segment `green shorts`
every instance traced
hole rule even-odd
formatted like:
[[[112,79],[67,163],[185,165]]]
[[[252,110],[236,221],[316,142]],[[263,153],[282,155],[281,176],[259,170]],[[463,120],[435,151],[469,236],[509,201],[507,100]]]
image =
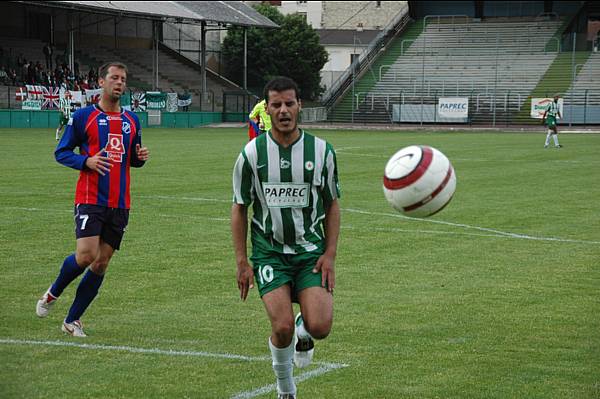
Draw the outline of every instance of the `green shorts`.
[[[546,124],[548,127],[552,127],[556,126],[556,118],[553,116],[548,116],[546,120]]]
[[[292,300],[297,303],[297,295],[301,290],[311,287],[320,287],[322,273],[313,273],[313,269],[321,255],[320,251],[292,255],[258,249],[253,249],[253,253],[251,257],[255,278],[261,298],[267,293],[286,284],[290,284],[292,289]]]
[[[61,126],[64,126],[68,124],[69,118],[68,118],[61,114],[59,123],[60,123]]]

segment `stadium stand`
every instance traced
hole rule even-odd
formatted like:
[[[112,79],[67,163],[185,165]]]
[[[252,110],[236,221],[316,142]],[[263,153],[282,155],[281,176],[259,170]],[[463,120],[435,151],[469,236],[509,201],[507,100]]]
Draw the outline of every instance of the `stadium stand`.
[[[195,94],[196,98],[201,98],[200,66],[194,62],[188,61],[178,54],[163,46],[159,46],[159,58],[160,68],[158,73],[159,81],[159,89],[163,91],[187,92]],[[81,48],[81,52],[86,58],[100,64],[102,60],[115,59],[123,60],[129,67],[131,78],[135,80],[138,88],[152,90],[153,74],[152,67],[153,53],[151,49],[117,49],[100,46],[95,46],[91,48]],[[209,70],[207,74],[207,85],[209,97],[204,100],[203,109],[209,110],[214,106],[218,107],[222,106],[222,96],[224,90],[237,90],[239,87]]]
[[[600,94],[600,53],[596,52],[591,54],[584,64],[577,64],[575,72],[579,72],[566,94],[565,98],[569,99],[575,106],[579,106],[577,112],[577,117],[582,118],[584,123],[600,123]]]
[[[200,56],[194,61],[180,54],[162,42],[162,23],[175,22],[196,25],[204,29],[219,30],[234,25],[274,28],[278,26],[243,2],[153,2],[149,3],[121,2],[5,2],[0,8],[7,17],[0,25],[0,85],[5,85],[0,90],[0,108],[20,108],[21,103],[14,100],[18,90],[26,84],[56,87],[62,83],[62,75],[67,76],[68,90],[78,90],[82,84],[93,86],[97,76],[97,68],[106,61],[121,60],[129,66],[128,87],[136,91],[161,91],[165,93],[177,93],[192,99],[190,110],[224,112],[225,92],[234,97],[228,104],[242,105],[241,114],[246,114],[250,105],[246,98],[252,95],[235,83],[202,65]],[[22,76],[17,66],[17,58],[33,61],[36,77]],[[53,68],[46,68],[42,48],[50,41],[54,42]],[[60,80],[47,82],[46,76],[51,76],[57,63],[61,65]],[[29,24],[20,24],[24,18],[34,18],[40,22],[40,27],[35,29]],[[66,49],[73,45],[74,64],[69,68],[70,60]],[[18,77],[12,80],[8,73],[14,64]],[[206,93],[202,93],[204,76],[206,76]],[[154,43],[158,43],[158,52],[154,52]],[[70,24],[76,28],[70,30],[65,28]]]
[[[355,107],[358,101],[358,108],[354,114],[354,121],[389,123],[393,117],[391,106],[395,104],[421,104],[423,94],[424,104],[434,104],[438,96],[469,96],[473,112],[473,122],[490,119],[490,112],[495,110],[494,115],[500,119],[506,118],[511,111],[518,111],[556,57],[558,51],[547,51],[547,43],[555,39],[554,35],[563,23],[559,20],[537,20],[513,18],[509,19],[501,18],[475,22],[468,18],[457,18],[455,22],[441,20],[427,25],[426,29],[414,39],[405,39],[403,35],[397,39],[401,44],[400,54],[392,64],[382,65],[375,71],[376,83],[369,91],[354,91]],[[404,115],[402,121],[414,121],[416,116]]]
[[[578,73],[573,83],[570,87],[567,93],[567,96],[571,96],[574,91],[579,93],[587,91],[594,92],[595,97],[600,97],[600,52],[596,52],[591,54],[584,65],[578,64],[582,69],[578,69]]]

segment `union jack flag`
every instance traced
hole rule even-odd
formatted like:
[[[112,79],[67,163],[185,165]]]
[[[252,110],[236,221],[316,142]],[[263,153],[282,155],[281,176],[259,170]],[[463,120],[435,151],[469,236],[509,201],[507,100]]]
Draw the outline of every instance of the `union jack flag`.
[[[42,109],[55,109],[59,108],[59,104],[60,96],[59,91],[61,90],[57,87],[49,87],[51,88],[42,87],[44,101],[42,105]]]

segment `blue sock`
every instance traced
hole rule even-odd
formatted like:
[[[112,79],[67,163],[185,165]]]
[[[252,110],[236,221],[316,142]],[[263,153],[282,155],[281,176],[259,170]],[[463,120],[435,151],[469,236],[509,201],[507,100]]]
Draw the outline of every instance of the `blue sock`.
[[[77,289],[76,295],[65,322],[70,323],[76,320],[79,320],[89,305],[97,295],[105,275],[97,275],[90,270],[89,269],[82,279]]]
[[[59,274],[56,280],[51,287],[50,291],[53,296],[56,297],[60,296],[65,288],[76,278],[85,271],[85,267],[81,267],[77,264],[75,254],[72,254],[65,258]]]

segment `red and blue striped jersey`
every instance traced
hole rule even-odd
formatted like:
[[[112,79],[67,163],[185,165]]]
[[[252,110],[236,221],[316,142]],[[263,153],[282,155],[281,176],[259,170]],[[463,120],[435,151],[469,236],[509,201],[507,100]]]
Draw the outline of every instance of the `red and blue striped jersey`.
[[[96,105],[92,105],[81,109],[75,112],[69,121],[64,134],[55,151],[55,157],[58,162],[64,165],[81,171],[77,185],[75,200],[75,204],[91,204],[115,208],[130,209],[130,167],[142,167],[145,162],[139,159],[136,152],[136,144],[141,144],[141,129],[138,117],[132,112],[125,110],[119,113],[115,112],[105,112]],[[111,159],[112,166],[109,172],[103,176],[85,166],[86,159],[96,154],[105,148],[106,156]],[[79,147],[79,154],[74,152],[75,147]]]

